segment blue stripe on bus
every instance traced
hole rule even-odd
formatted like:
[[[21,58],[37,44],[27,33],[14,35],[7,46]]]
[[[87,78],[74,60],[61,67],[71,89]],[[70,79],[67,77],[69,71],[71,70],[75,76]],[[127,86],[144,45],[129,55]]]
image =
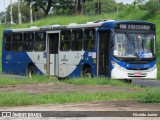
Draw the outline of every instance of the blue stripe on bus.
[[[34,63],[33,62],[26,52],[5,52],[4,54],[3,52],[2,63],[2,71],[3,73],[7,73],[21,75],[26,75],[26,71],[28,67],[29,62],[30,63]],[[36,72],[38,74],[44,74],[37,68],[39,67],[35,66]]]

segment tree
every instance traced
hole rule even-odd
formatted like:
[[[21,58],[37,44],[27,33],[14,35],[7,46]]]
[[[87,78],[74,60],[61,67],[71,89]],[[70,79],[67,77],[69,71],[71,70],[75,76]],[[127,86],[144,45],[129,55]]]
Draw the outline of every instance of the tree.
[[[84,8],[85,0],[75,0],[75,14],[83,14],[84,10]]]
[[[115,1],[116,0],[100,0],[101,4],[101,11],[102,15],[104,13],[109,13],[117,11],[117,7],[118,5]],[[88,0],[85,2],[85,14],[90,15],[94,15],[95,13],[95,4],[97,1],[98,0],[94,0],[91,2]],[[119,6],[120,7],[121,7],[121,5]],[[122,8],[118,8],[119,9],[120,9]]]
[[[27,2],[28,2],[29,5],[31,1],[32,2],[34,3],[33,6],[33,8],[34,6],[37,11],[39,7],[40,8],[44,11],[44,16],[47,17],[51,9],[51,7],[52,7],[54,2],[52,1],[54,0],[23,0]]]
[[[1,12],[0,15],[0,25],[3,20],[6,21],[4,20],[5,18],[5,12]]]
[[[158,11],[160,6],[159,7],[160,0],[149,0],[149,1],[145,3],[143,9],[147,11],[152,14],[157,12]]]
[[[59,15],[73,15],[74,13],[74,1],[72,0],[62,0],[64,1],[60,0],[54,0],[53,6],[50,12],[50,14]]]
[[[23,24],[22,23],[21,11],[20,6],[21,8],[21,0],[18,0],[18,18],[19,24]]]
[[[29,13],[30,8],[28,7],[28,3],[24,2],[21,2],[21,6],[20,6],[22,18],[22,22],[25,23],[31,22],[30,21],[30,11]],[[19,23],[18,20],[18,3],[14,3],[12,6],[13,10],[13,20],[16,24]],[[34,9],[33,10],[33,14],[34,12],[33,17],[34,15],[33,19],[34,21],[42,18],[43,16],[41,15],[45,13],[41,10],[41,9],[37,11]],[[10,20],[10,4],[6,9],[6,20],[7,18],[6,22],[9,22]],[[4,22],[5,21],[3,16],[2,22]]]

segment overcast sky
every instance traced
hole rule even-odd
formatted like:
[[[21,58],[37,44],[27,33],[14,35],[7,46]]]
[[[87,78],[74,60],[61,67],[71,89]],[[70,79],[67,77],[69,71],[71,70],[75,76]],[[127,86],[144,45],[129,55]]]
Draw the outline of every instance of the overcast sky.
[[[10,4],[10,0],[0,0],[0,12],[5,10],[6,7]],[[134,0],[114,0],[117,2],[129,3],[133,3]],[[16,0],[12,0],[13,3],[18,1]],[[5,3],[5,8],[4,6]]]
[[[114,0],[117,2],[129,3],[129,4],[134,2],[134,0]]]

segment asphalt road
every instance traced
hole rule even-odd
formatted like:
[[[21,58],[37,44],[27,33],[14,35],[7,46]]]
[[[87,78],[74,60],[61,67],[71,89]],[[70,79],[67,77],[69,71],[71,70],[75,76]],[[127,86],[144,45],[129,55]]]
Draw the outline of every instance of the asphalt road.
[[[144,87],[148,86],[151,87],[160,87],[160,80],[132,80],[132,84],[134,84]]]

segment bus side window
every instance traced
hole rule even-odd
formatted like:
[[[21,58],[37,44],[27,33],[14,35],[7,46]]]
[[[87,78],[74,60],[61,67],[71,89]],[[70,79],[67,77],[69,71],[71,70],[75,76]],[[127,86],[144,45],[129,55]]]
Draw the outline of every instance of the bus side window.
[[[61,41],[60,46],[60,50],[63,51],[69,51],[70,50],[71,42],[70,43],[71,39],[71,31],[69,30],[62,30],[61,33],[61,39],[60,43]]]
[[[13,34],[9,33],[6,33],[8,34],[4,34],[4,38],[5,42],[4,41],[5,45],[5,51],[11,51],[11,35]]]
[[[23,50],[28,51],[33,51],[33,45],[34,37],[34,33],[30,32],[26,32],[28,33],[23,33],[24,39],[23,46]]]
[[[93,28],[87,28],[89,29],[85,29],[84,32],[84,50],[94,50],[95,46],[95,29]]]
[[[46,33],[44,32],[36,32],[35,35],[34,49],[36,51],[45,51],[46,49]]]
[[[82,49],[82,36],[83,38],[82,33],[83,33],[82,29],[74,29],[76,30],[72,30],[72,50],[75,51],[81,51]]]
[[[13,33],[12,36],[12,50],[15,51],[20,51],[23,50],[19,48],[22,48],[22,33]]]

